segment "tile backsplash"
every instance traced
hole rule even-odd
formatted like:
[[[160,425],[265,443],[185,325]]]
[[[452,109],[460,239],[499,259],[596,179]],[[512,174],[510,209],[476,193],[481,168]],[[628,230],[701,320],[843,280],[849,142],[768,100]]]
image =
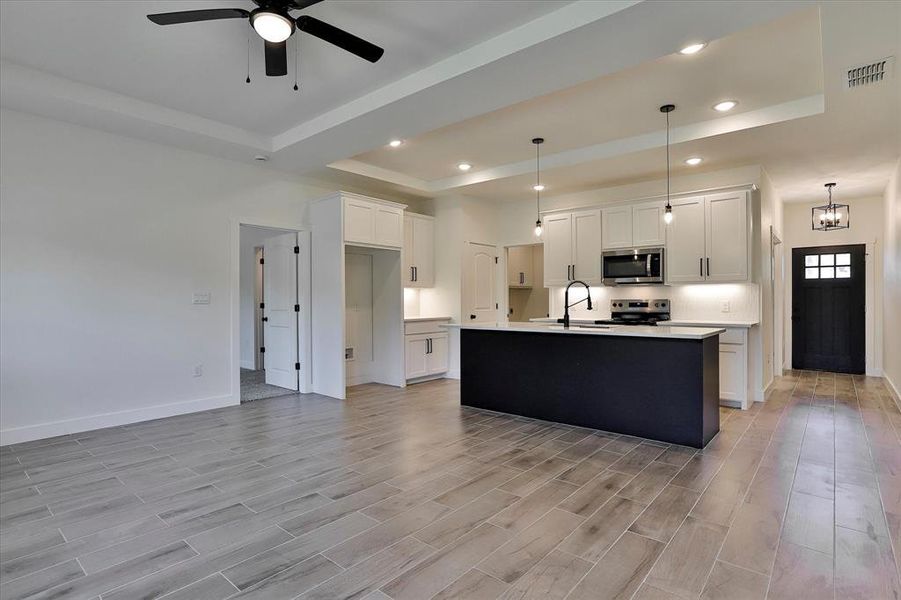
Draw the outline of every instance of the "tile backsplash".
[[[760,320],[760,290],[756,283],[738,284],[693,284],[665,286],[600,286],[591,288],[591,297],[595,309],[587,312],[584,302],[570,309],[572,318],[603,319],[610,317],[609,303],[612,298],[633,298],[648,299],[665,298],[671,301],[672,320],[704,320],[729,321]],[[550,300],[551,315],[560,317],[563,313],[564,288],[552,288]],[[574,287],[570,289],[570,303],[585,298],[585,289]]]

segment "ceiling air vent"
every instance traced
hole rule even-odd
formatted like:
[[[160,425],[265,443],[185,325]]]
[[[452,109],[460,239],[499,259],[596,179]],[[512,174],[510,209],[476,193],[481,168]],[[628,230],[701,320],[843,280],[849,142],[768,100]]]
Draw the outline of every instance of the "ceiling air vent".
[[[867,64],[854,66],[846,70],[846,89],[851,89],[880,83],[891,77],[894,57],[888,57]]]

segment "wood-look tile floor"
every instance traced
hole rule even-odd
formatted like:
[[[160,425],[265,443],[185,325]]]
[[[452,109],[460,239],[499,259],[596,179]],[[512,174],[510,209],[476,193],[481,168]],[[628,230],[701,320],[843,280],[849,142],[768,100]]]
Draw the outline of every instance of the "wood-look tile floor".
[[[230,408],[0,448],[0,594],[1,598],[206,599],[233,597],[327,599],[642,599],[898,599],[900,594],[897,558],[901,549],[901,414],[880,379],[796,371],[778,381],[770,400],[747,411],[723,410],[721,432],[703,451],[459,407],[458,382],[444,380],[398,389],[372,385],[354,388],[347,403],[314,396],[289,396]]]

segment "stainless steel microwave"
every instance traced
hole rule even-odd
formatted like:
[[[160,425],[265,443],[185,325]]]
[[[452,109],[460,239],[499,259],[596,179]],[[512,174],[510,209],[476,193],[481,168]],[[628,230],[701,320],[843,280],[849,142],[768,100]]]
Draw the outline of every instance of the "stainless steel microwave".
[[[664,248],[660,247],[654,248],[639,248],[605,251],[602,256],[603,284],[608,285],[633,284],[664,284]]]

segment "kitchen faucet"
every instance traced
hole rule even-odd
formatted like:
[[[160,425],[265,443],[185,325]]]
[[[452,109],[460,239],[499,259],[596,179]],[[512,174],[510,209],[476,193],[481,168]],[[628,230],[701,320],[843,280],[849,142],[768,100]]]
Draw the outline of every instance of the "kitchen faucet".
[[[585,282],[578,280],[574,280],[567,285],[565,292],[564,302],[565,310],[564,308],[563,326],[565,329],[569,329],[570,323],[569,308],[587,300],[587,309],[592,311],[592,304],[590,296],[590,288]],[[569,288],[575,284],[580,284],[585,287],[587,294],[586,298],[575,302],[571,306],[569,302]]]

